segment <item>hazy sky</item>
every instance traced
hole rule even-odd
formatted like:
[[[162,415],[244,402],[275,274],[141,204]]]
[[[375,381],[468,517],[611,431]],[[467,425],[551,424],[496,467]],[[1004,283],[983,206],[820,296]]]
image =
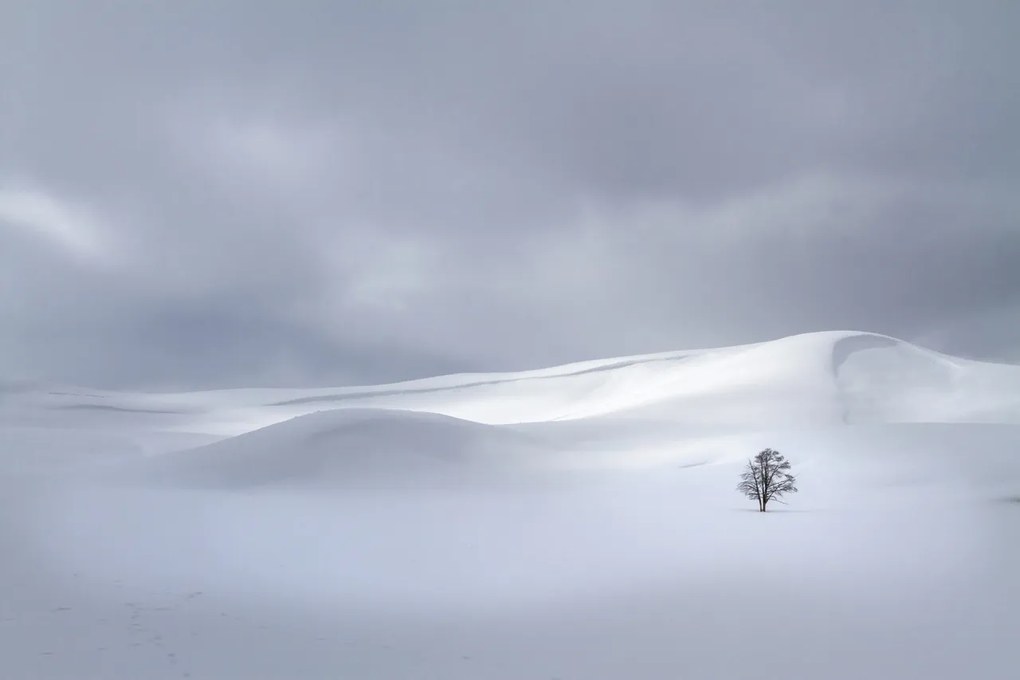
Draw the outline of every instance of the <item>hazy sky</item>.
[[[740,2],[624,1],[530,2],[175,0],[171,2],[0,0],[0,377],[148,388],[374,382],[454,371],[525,368],[585,358],[763,340],[804,331],[843,328],[874,330],[974,357],[1020,358],[1020,2],[958,2]]]

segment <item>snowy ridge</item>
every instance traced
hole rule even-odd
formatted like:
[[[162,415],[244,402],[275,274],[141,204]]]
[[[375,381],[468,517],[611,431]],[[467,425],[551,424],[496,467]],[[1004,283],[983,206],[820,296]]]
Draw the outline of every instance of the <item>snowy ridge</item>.
[[[136,394],[64,388],[8,392],[0,416],[17,429],[8,435],[10,457],[25,449],[20,458],[23,469],[78,463],[73,454],[41,459],[33,453],[41,441],[93,441],[88,458],[147,458],[169,451],[183,451],[139,463],[142,477],[185,486],[226,488],[285,484],[347,485],[451,482],[486,470],[494,476],[535,468],[647,466],[667,462],[690,464],[726,458],[719,436],[747,430],[903,423],[1020,423],[1020,367],[975,362],[944,355],[886,336],[848,331],[797,335],[770,342],[717,349],[683,351],[583,362],[525,372],[453,375],[380,386],[307,389],[240,389],[169,394]]]
[[[486,424],[536,423],[616,415],[653,418],[700,425],[811,424],[905,422],[1020,423],[1020,367],[971,361],[936,353],[887,336],[845,330],[799,335],[763,343],[725,348],[662,353],[586,362],[517,373],[461,374],[377,386],[303,389],[238,389],[183,393],[149,394],[60,389],[8,392],[2,417],[24,423],[93,424],[99,422],[226,436],[239,434],[302,415],[330,409],[365,408],[429,412]]]

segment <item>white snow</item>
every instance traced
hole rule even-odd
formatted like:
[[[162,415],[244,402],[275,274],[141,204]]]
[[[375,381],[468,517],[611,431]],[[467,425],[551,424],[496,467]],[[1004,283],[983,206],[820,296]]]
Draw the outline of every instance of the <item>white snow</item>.
[[[763,673],[789,679],[1011,677],[1019,662],[1020,557],[1020,367],[962,360],[875,334],[827,331],[745,346],[593,361],[522,373],[457,375],[379,386],[326,389],[251,389],[169,394],[126,393],[34,385],[0,385],[0,654],[6,678],[85,678],[759,678]],[[802,491],[763,516],[734,491],[741,462],[768,445],[793,461]]]

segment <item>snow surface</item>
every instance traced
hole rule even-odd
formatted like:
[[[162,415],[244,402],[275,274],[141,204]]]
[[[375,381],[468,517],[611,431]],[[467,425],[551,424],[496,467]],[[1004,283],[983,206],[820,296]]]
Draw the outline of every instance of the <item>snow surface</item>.
[[[876,334],[827,331],[745,346],[592,361],[521,373],[455,375],[381,386],[316,389],[251,389],[169,394],[141,394],[36,385],[0,385],[0,662],[10,678],[581,678],[760,678],[907,678],[1012,677],[1020,662],[1020,621],[1020,367],[962,360]],[[792,459],[802,492],[763,516],[734,491],[740,464],[768,445]]]

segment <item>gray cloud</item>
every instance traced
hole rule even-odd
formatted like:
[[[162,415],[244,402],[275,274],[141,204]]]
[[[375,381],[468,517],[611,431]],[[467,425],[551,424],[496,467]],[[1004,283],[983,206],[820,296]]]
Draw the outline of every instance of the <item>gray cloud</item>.
[[[118,386],[165,387],[382,381],[451,371],[520,368],[587,357],[751,341],[804,331],[848,327],[884,332],[973,356],[1017,358],[1020,345],[1020,214],[1014,194],[1020,174],[1018,6],[993,2],[720,3],[606,2],[478,3],[209,2],[140,3],[16,0],[0,9],[0,375]]]

